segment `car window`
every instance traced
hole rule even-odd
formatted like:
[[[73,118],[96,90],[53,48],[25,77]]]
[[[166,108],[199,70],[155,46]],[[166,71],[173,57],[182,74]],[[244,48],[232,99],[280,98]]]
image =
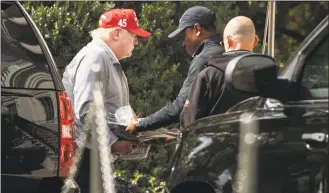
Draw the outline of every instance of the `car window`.
[[[329,80],[328,71],[328,42],[329,38],[327,37],[320,43],[321,44],[314,49],[314,50],[308,57],[305,64],[300,81],[301,85],[308,91],[308,94],[306,99],[328,99],[328,78]]]
[[[47,61],[37,38],[33,30],[21,11],[14,2],[10,2],[6,3],[1,3],[1,87],[10,88],[32,88],[53,89],[54,85]]]

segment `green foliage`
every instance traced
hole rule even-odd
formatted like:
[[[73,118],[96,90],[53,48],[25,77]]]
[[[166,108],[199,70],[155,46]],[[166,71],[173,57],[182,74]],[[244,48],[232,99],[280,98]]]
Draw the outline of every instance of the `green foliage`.
[[[118,179],[128,182],[136,187],[138,187],[138,192],[155,193],[164,193],[164,189],[166,185],[167,184],[163,181],[159,180],[156,174],[150,175],[144,173],[144,174],[141,173],[137,170],[135,170],[129,178],[127,175],[127,170],[123,170],[117,169],[115,173],[115,177]]]
[[[328,2],[318,2],[314,3],[310,2],[283,2],[276,1],[276,14],[275,45],[275,58],[278,64],[282,67],[288,59],[293,53],[297,47],[304,39],[314,28],[328,13]],[[255,50],[255,52],[261,52],[262,48],[262,44],[264,32],[265,20],[266,15],[267,2],[260,2],[256,1],[251,3],[245,2],[239,2],[239,14],[247,16],[251,18],[255,24],[257,33],[260,39],[260,41]]]
[[[165,189],[166,183],[164,182],[160,182],[159,184],[156,178],[157,177],[152,176],[149,178],[149,182],[150,186],[146,189],[146,193],[158,193],[162,192],[160,193],[164,192],[164,187]]]
[[[140,179],[142,176],[143,178],[143,174],[141,174],[137,169],[134,173],[132,178],[130,179],[131,183],[136,185]]]
[[[60,1],[52,2],[33,2],[29,1],[22,4],[26,10],[31,16],[37,25],[44,37],[52,53],[60,71],[62,73],[65,67],[72,59],[79,50],[91,40],[89,32],[97,27],[99,16],[106,10],[110,9],[115,5],[112,3],[101,3],[97,1],[91,1],[71,2],[67,1],[59,2]]]
[[[137,47],[132,57],[122,62],[128,66],[127,71],[127,77],[129,77],[129,81],[131,97],[131,101],[136,111],[141,111],[145,114],[149,114],[159,109],[161,105],[165,104],[170,98],[174,83],[181,81],[181,76],[177,70],[178,61],[173,61],[172,57],[174,56],[175,45],[168,42],[167,36],[174,28],[174,24],[172,19],[175,8],[174,4],[167,2],[155,2],[151,3],[146,3],[142,5],[142,12],[139,17],[141,21],[141,27],[145,28],[153,33],[151,37],[147,39],[140,40],[140,46]]]

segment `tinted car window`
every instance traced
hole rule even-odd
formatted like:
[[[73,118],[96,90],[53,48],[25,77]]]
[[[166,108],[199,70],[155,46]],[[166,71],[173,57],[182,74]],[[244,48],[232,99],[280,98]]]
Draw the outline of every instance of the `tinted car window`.
[[[2,3],[1,16],[2,21],[1,24],[1,87],[16,88],[30,88],[53,89],[54,85],[47,61],[41,48],[38,40],[33,30],[21,11],[18,8],[15,4],[9,3]]]
[[[322,41],[320,45],[310,54],[306,61],[301,79],[301,84],[309,91],[309,95],[307,99],[327,99],[328,97],[328,78],[329,80],[328,73],[328,37],[326,37],[324,41]]]

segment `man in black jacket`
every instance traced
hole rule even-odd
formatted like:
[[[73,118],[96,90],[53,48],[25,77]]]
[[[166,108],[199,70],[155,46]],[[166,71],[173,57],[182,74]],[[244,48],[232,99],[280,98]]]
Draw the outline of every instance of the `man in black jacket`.
[[[190,64],[188,74],[178,95],[175,100],[156,112],[142,119],[135,117],[125,131],[131,132],[136,131],[142,131],[152,129],[156,129],[160,127],[166,126],[179,121],[179,116],[183,108],[184,103],[186,100],[192,83],[196,76],[205,66],[209,62],[209,58],[220,54],[224,52],[224,48],[219,45],[222,38],[220,35],[216,34],[216,16],[214,12],[205,7],[199,6],[194,6],[185,11],[180,20],[178,28],[167,37],[172,38],[181,33],[184,37],[183,46],[184,46],[188,54],[194,57]]]
[[[195,120],[203,117],[226,112],[231,106],[251,96],[251,95],[236,92],[226,89],[224,82],[224,74],[227,64],[234,58],[240,55],[248,54],[252,52],[258,41],[258,38],[255,32],[255,27],[253,23],[249,18],[243,16],[239,16],[230,20],[224,30],[223,37],[225,52],[210,60],[205,69],[198,74],[193,82],[187,99],[185,103],[184,108],[180,116],[181,126],[186,127],[195,121]]]

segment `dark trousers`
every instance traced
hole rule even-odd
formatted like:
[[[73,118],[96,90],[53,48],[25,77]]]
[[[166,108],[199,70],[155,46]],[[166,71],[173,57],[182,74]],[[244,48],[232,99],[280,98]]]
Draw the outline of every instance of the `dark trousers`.
[[[84,151],[83,158],[81,159],[80,166],[77,173],[76,181],[78,184],[80,188],[80,193],[89,193],[90,189],[90,155],[91,151],[87,148],[85,148]]]
[[[90,154],[92,153],[90,149],[86,148],[85,148],[83,157],[81,160],[80,166],[77,173],[76,180],[77,183],[80,189],[80,193],[91,193],[90,191],[90,187],[91,183],[90,180],[94,178],[91,175],[91,167]],[[116,192],[119,193],[129,193],[133,192],[134,193],[138,193],[137,189],[135,190],[136,187],[128,187],[128,183],[124,181],[116,179],[115,180]],[[99,167],[97,167],[99,171],[98,172],[100,175],[100,162],[98,165]],[[101,187],[102,181],[99,185],[101,192],[102,190],[102,185]],[[110,163],[108,164],[112,164],[114,163]],[[99,178],[101,179],[101,175]]]
[[[81,160],[80,166],[78,171],[77,174],[76,182],[77,182],[80,188],[80,193],[89,193],[90,191],[91,180],[96,178],[94,177],[96,176],[92,176],[91,171],[91,162],[90,155],[92,152],[90,149],[86,148],[85,147],[83,157]],[[97,166],[99,178],[101,181],[101,174],[100,163],[98,163]],[[97,186],[101,189],[99,190],[102,191],[102,182],[99,182],[101,183]]]

